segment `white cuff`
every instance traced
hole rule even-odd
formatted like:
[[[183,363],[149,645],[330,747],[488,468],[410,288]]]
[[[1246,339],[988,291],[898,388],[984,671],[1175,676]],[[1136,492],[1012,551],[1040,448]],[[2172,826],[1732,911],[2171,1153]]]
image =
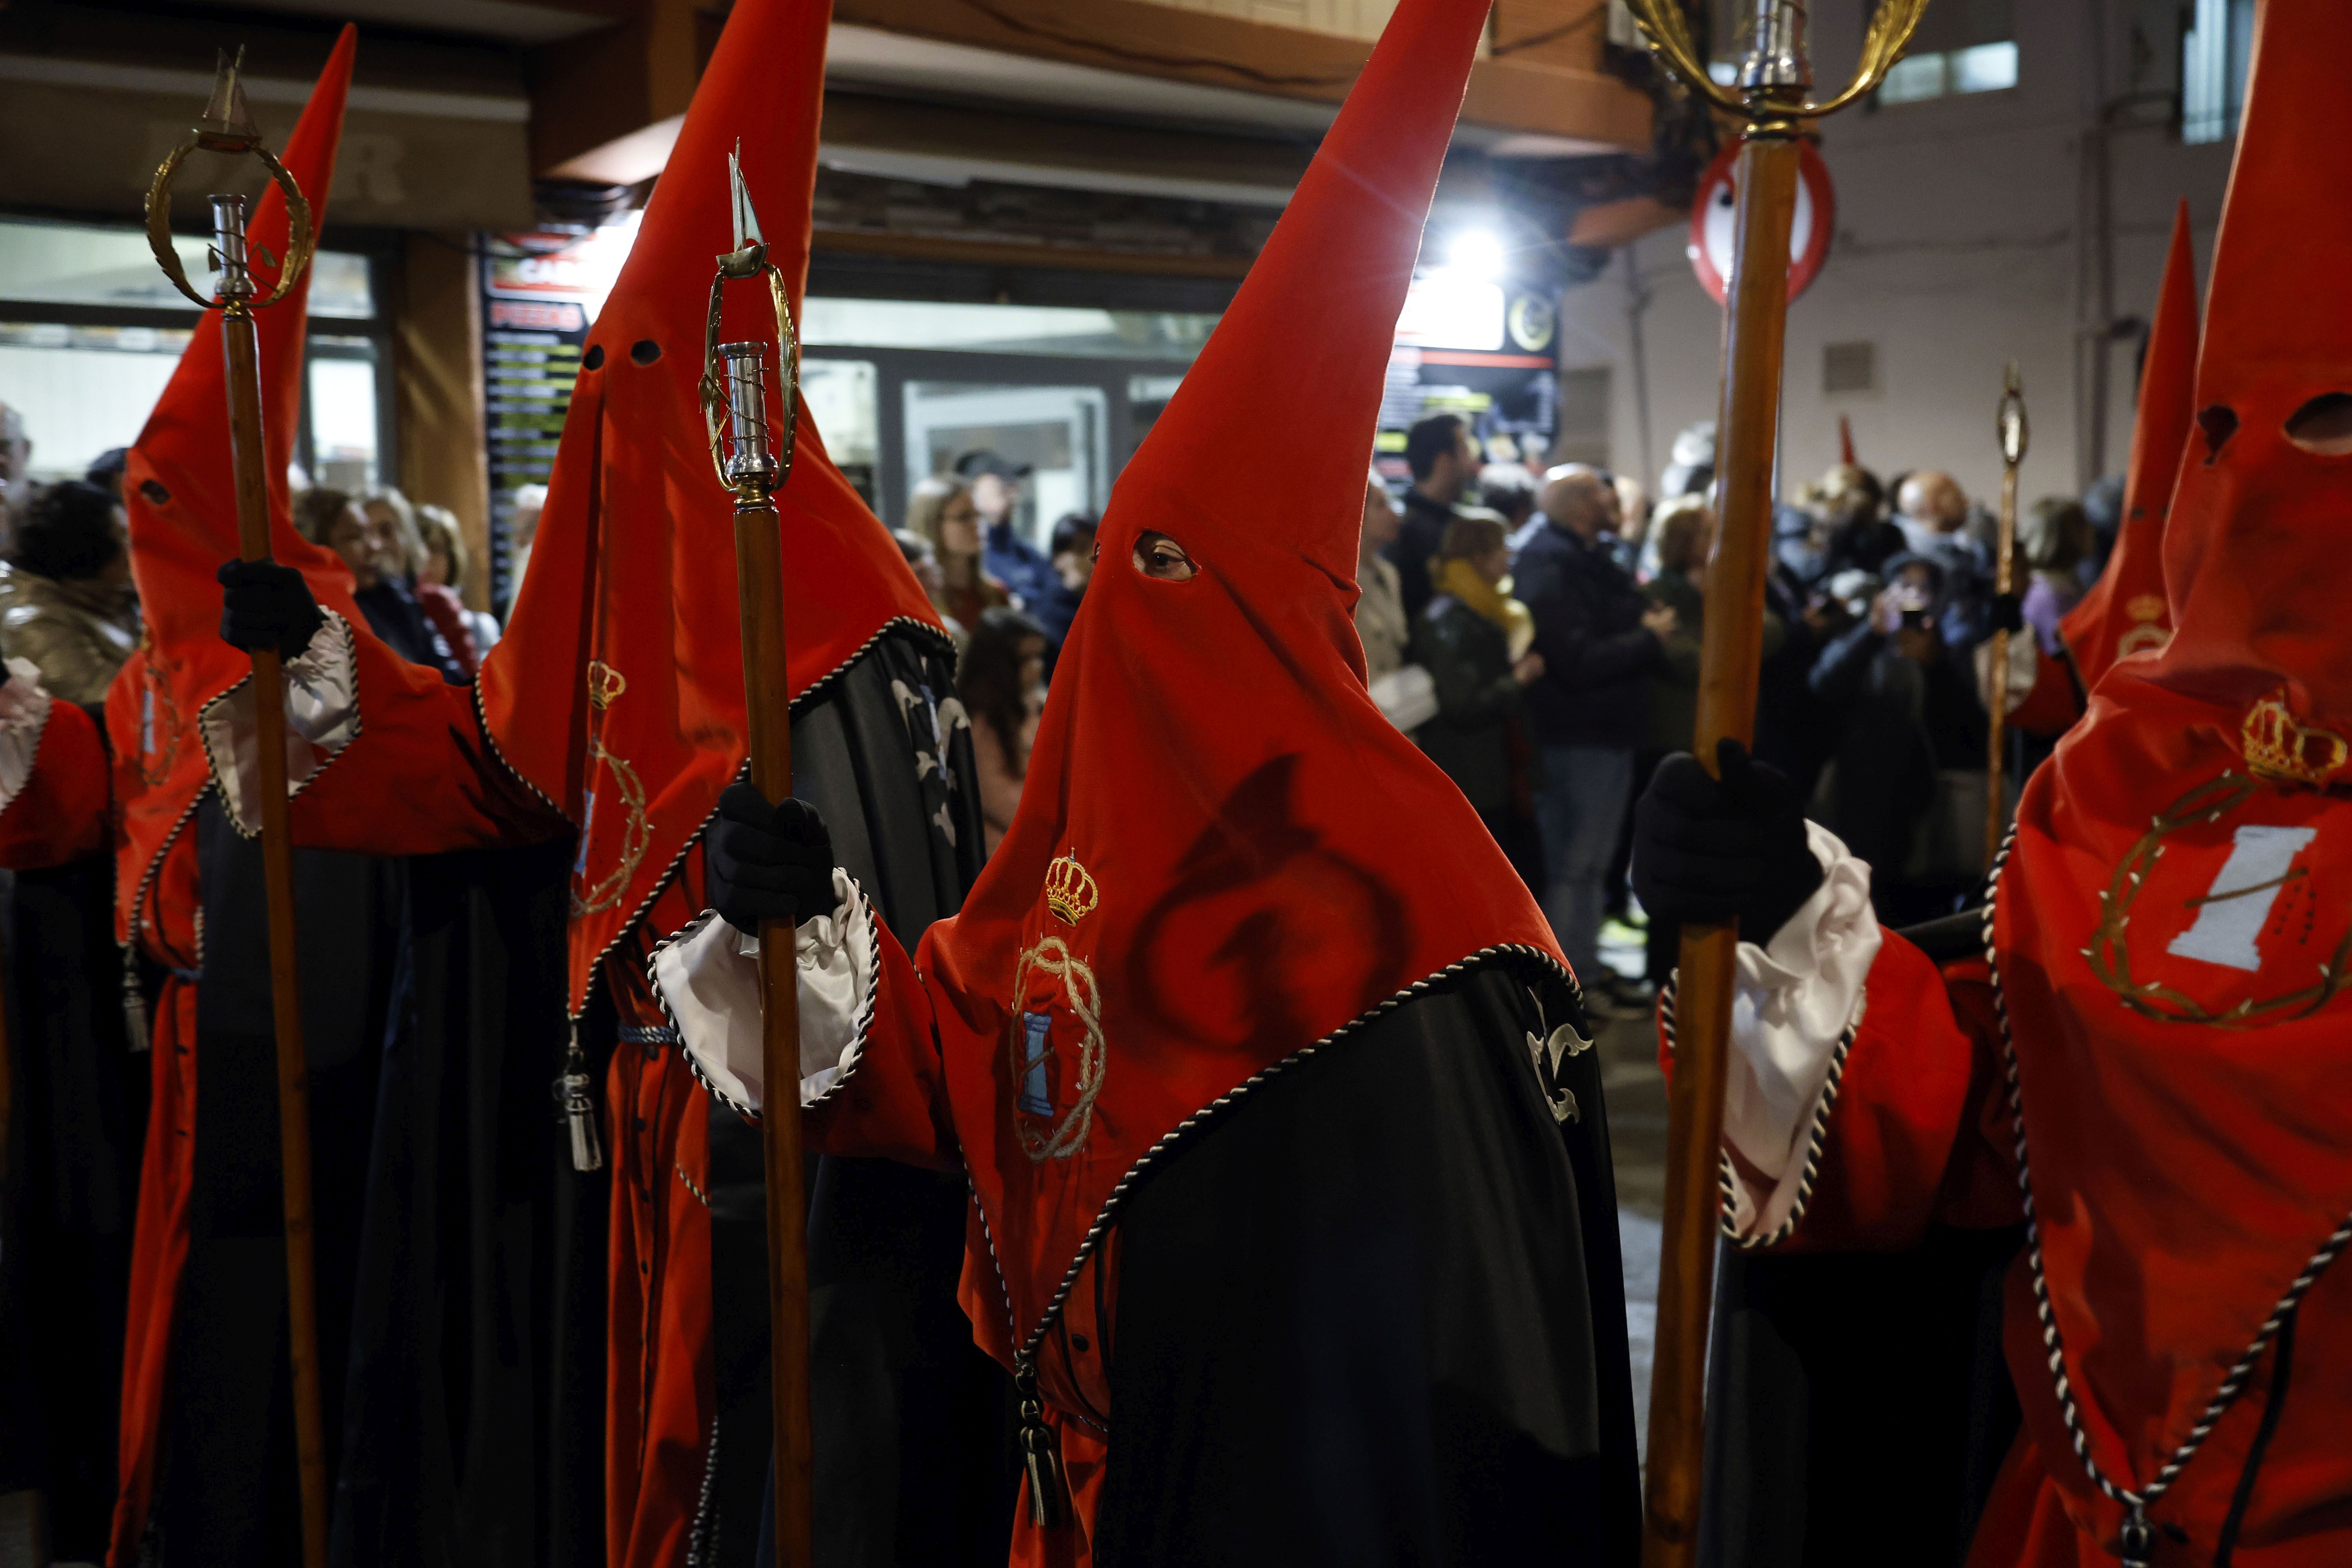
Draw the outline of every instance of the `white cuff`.
[[[2029,698],[2036,683],[2041,655],[2034,627],[2028,626],[2008,637],[2008,682],[2003,717],[2015,712]],[[1995,638],[1988,637],[1973,651],[1980,701],[1990,707]]]
[[[1745,1245],[1769,1245],[1791,1233],[1808,1198],[1843,1060],[1864,1005],[1864,982],[1884,939],[1870,903],[1870,868],[1827,829],[1808,822],[1809,846],[1824,867],[1823,883],[1775,935],[1768,948],[1744,941],[1738,947],[1724,1128],[1726,1142],[1770,1184],[1755,1182],[1727,1161],[1727,1228]]]
[[[338,613],[331,610],[303,652],[282,665],[285,690],[287,770],[289,798],[296,795],[356,737],[361,728],[356,695],[355,652],[351,626]],[[251,677],[205,705],[200,716],[200,731],[214,774],[239,832],[249,838],[259,832],[257,752]]]
[[[0,810],[4,810],[23,792],[28,783],[54,700],[42,685],[38,668],[29,660],[11,658],[5,661],[9,679],[0,689]]]
[[[649,965],[656,991],[679,1034],[690,1068],[715,1098],[756,1121],[763,1103],[762,1006],[756,937],[739,931],[710,910],[656,948]],[[878,929],[870,903],[846,871],[835,868],[835,909],[802,922],[795,932],[800,1020],[800,1104],[805,1110],[838,1091],[862,1056],[874,1012],[880,952]]]

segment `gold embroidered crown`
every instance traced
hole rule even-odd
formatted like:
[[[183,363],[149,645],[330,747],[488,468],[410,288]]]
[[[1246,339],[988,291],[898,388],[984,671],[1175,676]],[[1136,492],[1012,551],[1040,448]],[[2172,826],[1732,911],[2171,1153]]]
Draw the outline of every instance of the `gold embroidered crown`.
[[[2323,787],[2352,759],[2352,745],[2334,731],[2303,725],[2293,717],[2283,691],[2277,696],[2258,700],[2247,710],[2242,731],[2243,755],[2251,772],[2259,777]]]
[[[1065,856],[1053,860],[1045,878],[1045,894],[1049,911],[1068,925],[1076,926],[1097,906],[1099,891],[1092,877],[1075,858]]]
[[[2146,594],[2133,596],[2127,603],[2126,609],[2129,616],[2137,621],[2150,622],[2163,618],[2167,610],[2167,601],[2161,595]]]

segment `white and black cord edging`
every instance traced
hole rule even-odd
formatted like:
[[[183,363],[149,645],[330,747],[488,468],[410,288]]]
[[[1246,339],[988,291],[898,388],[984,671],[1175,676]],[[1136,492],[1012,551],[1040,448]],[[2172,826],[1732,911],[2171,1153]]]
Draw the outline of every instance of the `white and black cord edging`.
[[[1564,983],[1580,1011],[1582,993],[1572,973],[1548,952],[1522,944],[1500,944],[1476,952],[1404,988],[1322,1037],[1268,1066],[1184,1119],[1158,1140],[1131,1165],[1109,1192],[1034,1329],[1023,1343],[1017,1321],[1011,1323],[1017,1362],[1034,1363],[1040,1346],[1058,1318],[1086,1263],[1108,1229],[1115,1214],[1139,1178],[1189,1134],[1221,1113],[1255,1089],[1321,1050],[1440,985],[1497,961],[1524,960]],[[1010,1291],[983,1207],[981,1211],[982,1226],[1012,1316]]]
[[[26,780],[27,788],[37,773],[39,756],[55,708],[57,699],[44,689],[38,688],[43,705],[38,724],[34,727],[32,748],[26,760]],[[0,798],[0,811],[4,811],[16,797]],[[4,665],[0,665],[0,678],[7,674]]]
[[[1743,1251],[1763,1250],[1780,1245],[1793,1236],[1806,1215],[1819,1178],[1821,1160],[1845,1067],[1866,1008],[1867,987],[1859,990],[1851,1015],[1831,1054],[1822,1091],[1817,1100],[1794,1204],[1783,1222],[1768,1234],[1751,1237],[1741,1235],[1737,1222],[1738,1174],[1727,1152],[1718,1151],[1719,1233]],[[1678,969],[1671,974],[1661,994],[1661,1027],[1670,1056],[1675,1044],[1675,1006],[1679,979]]]
[[[719,808],[715,801],[710,810],[688,837],[637,905],[617,927],[607,945],[594,955],[588,967],[591,973],[633,936],[641,921],[681,870],[684,863],[715,818]],[[897,616],[886,622],[838,665],[819,678],[788,704],[787,723],[820,698],[853,667],[896,628],[905,628],[944,642],[951,654],[952,641],[936,627],[911,616]],[[750,765],[748,756],[730,782],[747,782]],[[526,780],[522,781],[543,799],[547,797]],[[488,731],[486,719],[483,727],[487,738]]]
[[[854,878],[849,879],[856,904],[866,904],[870,963],[866,998],[857,1016],[856,1033],[837,1079],[817,1098],[799,1104],[803,1112],[822,1106],[840,1094],[861,1064],[878,1005],[882,966],[879,918],[866,899]],[[693,937],[713,920],[719,918],[716,910],[703,911],[677,933],[656,944],[646,962],[650,988],[668,1024],[669,1032],[692,1076],[714,1099],[755,1126],[761,1121],[761,1111],[719,1089],[702,1069],[693,1052],[685,1047],[682,1029],[661,987],[655,966],[661,952]]]
[[[2261,1325],[2247,1351],[2230,1369],[2191,1430],[2146,1488],[2136,1490],[2109,1479],[2094,1459],[2064,1363],[2063,1344],[2044,1271],[2037,1210],[2032,1190],[2021,1077],[1994,937],[1996,906],[1992,895],[2016,840],[2013,827],[2000,851],[1989,879],[1984,924],[1985,949],[1991,973],[1991,988],[2000,1030],[2004,1074],[2015,1131],[2015,1158],[2027,1228],[2027,1248],[2035,1308],[2063,1420],[2075,1455],[2087,1475],[2106,1497],[2144,1515],[2168,1490],[2243,1390],[2252,1373],[2283,1321],[2352,1237],[2351,1216],[2321,1245]]]
[[[357,698],[358,674],[354,637],[349,622],[338,611],[325,611],[340,639],[345,663],[352,671],[353,700],[351,713],[351,732],[342,746],[329,753],[310,773],[288,791],[289,803],[297,798],[344,754],[363,732],[363,719]],[[226,777],[205,721],[214,710],[253,681],[250,671],[200,707],[195,729],[216,788],[221,788],[225,808],[233,805],[219,781]],[[259,837],[260,829],[247,830],[238,811],[231,808],[225,813],[235,834],[248,840]]]

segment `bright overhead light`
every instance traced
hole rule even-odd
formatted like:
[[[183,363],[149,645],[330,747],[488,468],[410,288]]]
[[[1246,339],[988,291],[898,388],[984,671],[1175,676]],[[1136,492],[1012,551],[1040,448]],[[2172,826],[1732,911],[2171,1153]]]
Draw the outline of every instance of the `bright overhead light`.
[[[1502,238],[1490,230],[1481,228],[1457,232],[1450,240],[1447,250],[1448,263],[1454,268],[1480,279],[1492,279],[1501,277],[1507,267],[1507,254]]]

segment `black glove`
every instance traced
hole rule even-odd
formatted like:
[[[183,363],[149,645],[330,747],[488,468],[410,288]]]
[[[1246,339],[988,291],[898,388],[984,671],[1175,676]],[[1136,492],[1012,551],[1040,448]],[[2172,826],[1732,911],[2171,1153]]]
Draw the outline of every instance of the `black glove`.
[[[755,933],[763,919],[781,919],[792,925],[834,909],[833,873],[835,863],[828,832],[816,808],[794,798],[772,806],[751,784],[739,782],[721,794],[717,816],[705,835],[708,900],[730,924],[747,933]]]
[[[1675,924],[1717,924],[1737,920],[1743,938],[1765,945],[1821,885],[1825,872],[1809,847],[1801,803],[1790,781],[1775,768],[1756,763],[1738,742],[1724,740],[1718,747],[1719,780],[1709,776],[1695,756],[1684,752],[1668,756],[1659,766],[1635,810],[1632,873],[1633,889],[1648,917]]]
[[[1988,635],[2005,632],[2014,636],[2024,628],[2019,596],[2011,592],[1995,595],[1990,602],[1988,620]]]
[[[254,562],[233,560],[225,563],[215,575],[225,590],[220,635],[224,640],[247,653],[273,647],[285,658],[301,655],[325,620],[299,570],[272,561]]]

